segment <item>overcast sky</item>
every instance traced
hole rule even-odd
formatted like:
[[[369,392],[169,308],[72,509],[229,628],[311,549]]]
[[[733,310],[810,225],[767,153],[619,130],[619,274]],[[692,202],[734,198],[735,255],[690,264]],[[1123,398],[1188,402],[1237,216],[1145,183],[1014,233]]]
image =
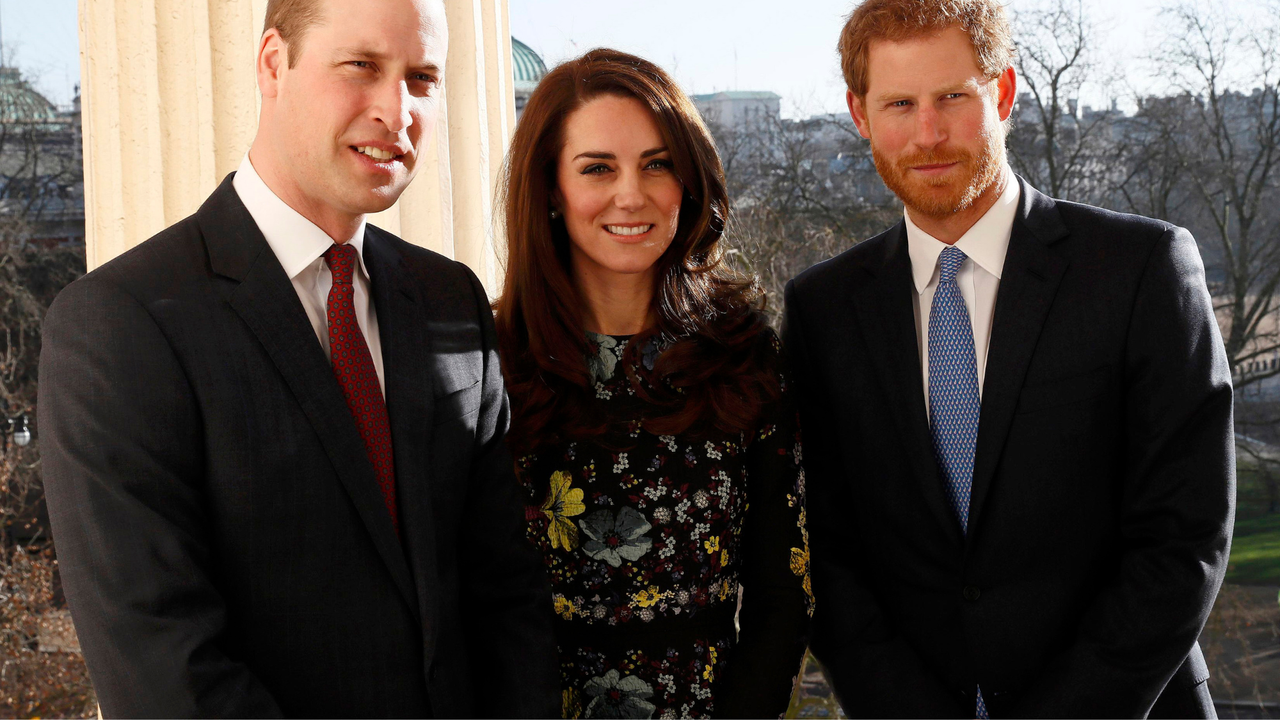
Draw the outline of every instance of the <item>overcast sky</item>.
[[[592,47],[604,45],[640,54],[667,68],[692,94],[730,89],[774,91],[782,95],[785,114],[843,111],[843,89],[834,48],[842,21],[854,0],[626,0],[508,0],[513,34],[541,54],[550,66]],[[4,60],[26,72],[37,88],[57,104],[69,103],[79,79],[77,0],[0,0],[0,28]],[[1157,0],[1085,0],[1087,7],[1111,29],[1109,41],[1115,58],[1138,57],[1147,45],[1147,34],[1155,25]],[[1014,11],[1038,0],[1009,0]],[[1236,3],[1255,3],[1261,0],[1229,0]]]

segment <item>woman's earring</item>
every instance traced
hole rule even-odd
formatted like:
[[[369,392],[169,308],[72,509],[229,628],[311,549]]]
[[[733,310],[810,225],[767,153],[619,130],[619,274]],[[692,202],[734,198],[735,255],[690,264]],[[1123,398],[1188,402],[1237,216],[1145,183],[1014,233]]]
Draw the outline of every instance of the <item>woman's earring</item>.
[[[550,219],[555,220],[559,218],[560,214],[558,210],[553,207],[550,211]]]

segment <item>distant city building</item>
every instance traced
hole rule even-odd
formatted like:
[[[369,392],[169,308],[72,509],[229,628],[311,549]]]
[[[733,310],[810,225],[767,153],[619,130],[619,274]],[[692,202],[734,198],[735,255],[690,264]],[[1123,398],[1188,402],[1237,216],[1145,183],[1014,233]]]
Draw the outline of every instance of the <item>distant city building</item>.
[[[512,58],[516,115],[518,120],[533,90],[547,72],[547,67],[541,57],[525,44],[512,37]]]
[[[725,91],[716,93],[693,95],[692,100],[706,122],[732,128],[740,128],[780,118],[780,95],[770,91]]]
[[[54,244],[84,243],[85,223],[80,100],[78,92],[71,108],[60,110],[28,84],[17,68],[0,67],[0,222],[8,221],[10,230],[22,241]]]

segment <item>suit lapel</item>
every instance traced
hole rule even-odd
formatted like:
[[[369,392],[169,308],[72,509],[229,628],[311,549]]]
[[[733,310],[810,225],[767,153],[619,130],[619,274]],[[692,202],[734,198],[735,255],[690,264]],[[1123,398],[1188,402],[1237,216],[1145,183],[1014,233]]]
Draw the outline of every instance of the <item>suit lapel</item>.
[[[316,433],[328,457],[402,595],[411,608],[417,608],[408,565],[388,515],[373,467],[339,386],[289,278],[235,192],[229,175],[196,215],[206,241],[213,271],[240,283],[230,296],[230,304],[269,354]]]
[[[879,376],[885,378],[889,397],[901,400],[889,403],[897,426],[906,446],[908,458],[930,511],[958,544],[963,540],[959,524],[947,502],[934,454],[924,402],[923,382],[913,304],[916,300],[904,223],[899,223],[886,239],[886,252],[883,262],[878,268],[868,267],[875,276],[864,292],[856,297],[854,303],[863,327],[867,329],[867,347],[883,349],[871,354],[877,366]]]
[[[1067,235],[1067,230],[1052,200],[1038,192],[1018,177],[1021,187],[1021,200],[1014,224],[996,301],[984,381],[970,505],[970,527],[976,527],[1011,426],[1021,389],[1042,328],[1068,262],[1050,249],[1051,245]]]
[[[383,354],[388,414],[391,428],[401,526],[419,602],[418,610],[423,620],[427,652],[434,648],[435,626],[429,619],[437,617],[436,540],[429,485],[434,387],[431,374],[430,347],[423,317],[422,300],[401,256],[394,246],[395,240],[374,227],[366,231],[364,255],[370,276]]]

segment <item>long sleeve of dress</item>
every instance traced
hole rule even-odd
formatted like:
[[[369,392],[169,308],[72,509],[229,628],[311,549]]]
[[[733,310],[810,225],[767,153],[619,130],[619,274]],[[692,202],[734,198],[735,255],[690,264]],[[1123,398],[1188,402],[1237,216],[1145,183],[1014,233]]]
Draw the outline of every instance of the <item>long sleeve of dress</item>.
[[[784,375],[779,374],[782,395],[767,407],[748,451],[747,468],[748,506],[742,545],[745,555],[741,577],[743,588],[738,641],[717,694],[715,715],[725,717],[777,717],[786,711],[803,656],[813,604],[809,576],[808,534],[805,525],[805,498],[801,438],[796,408]],[[775,357],[781,348],[775,336],[770,340]]]

